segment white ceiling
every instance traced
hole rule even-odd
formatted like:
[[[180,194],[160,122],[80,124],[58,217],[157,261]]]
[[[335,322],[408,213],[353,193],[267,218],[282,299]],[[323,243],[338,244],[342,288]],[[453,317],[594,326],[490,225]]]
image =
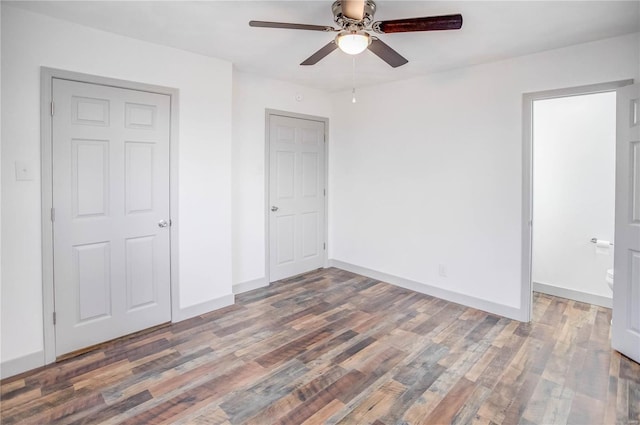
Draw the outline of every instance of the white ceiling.
[[[337,50],[315,66],[303,67],[298,64],[332,39],[333,33],[248,27],[249,19],[324,25],[332,25],[331,1],[237,1],[30,1],[4,2],[15,6],[95,28],[230,61],[237,70],[293,82],[329,91],[348,89],[352,84],[352,57]],[[382,20],[461,13],[465,19],[461,31],[448,31],[379,35],[381,39],[410,60],[407,65],[393,69],[368,50],[356,57],[357,86],[372,85],[465,66],[502,59],[640,31],[640,1],[410,1],[378,0],[375,20]]]

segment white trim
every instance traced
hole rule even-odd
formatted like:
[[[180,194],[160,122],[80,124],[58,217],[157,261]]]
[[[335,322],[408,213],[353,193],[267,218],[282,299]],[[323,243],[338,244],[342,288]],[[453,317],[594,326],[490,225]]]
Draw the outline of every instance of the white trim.
[[[532,218],[533,214],[532,207],[532,160],[533,156],[532,147],[532,125],[533,119],[532,114],[533,108],[533,104],[526,94],[523,97],[523,119],[522,123],[523,131],[523,142],[522,165],[523,172],[522,187],[522,231],[521,235],[522,239],[521,266],[521,308],[522,320],[530,323],[533,306],[531,281],[532,279]]]
[[[232,286],[232,290],[233,294],[238,294],[250,291],[256,289],[269,286],[268,278],[265,277],[261,278],[249,281],[237,283]]]
[[[325,187],[324,206],[325,213],[324,228],[324,267],[329,267],[328,252],[329,248],[328,243],[328,205],[329,191],[328,187],[329,161],[329,154],[328,150],[329,142],[329,118],[304,114],[272,109],[265,109],[265,211],[265,276],[268,285],[270,278],[270,229],[269,225],[270,213],[270,201],[269,197],[270,189],[270,116],[274,115],[307,120],[324,122],[324,169],[324,183]]]
[[[595,305],[608,308],[612,308],[612,298],[561,287],[543,283],[532,282],[533,291],[581,302]],[[603,285],[605,285],[604,280],[603,281]]]
[[[208,301],[179,309],[177,313],[173,315],[172,322],[175,323],[201,315],[234,304],[235,300],[234,294],[229,294]]]
[[[170,252],[171,306],[172,318],[176,316],[180,308],[179,264],[179,209],[178,205],[179,193],[179,89],[167,89],[170,96],[170,156],[169,158],[170,166]]]
[[[523,130],[522,153],[522,211],[521,282],[521,308],[524,321],[530,321],[532,308],[532,244],[533,220],[533,157],[532,153],[533,147],[533,101],[613,91],[620,87],[632,84],[634,80],[620,80],[620,81],[544,91],[523,94],[523,107],[522,126]]]
[[[449,301],[509,318],[515,320],[522,321],[523,315],[523,311],[517,308],[473,297],[423,283],[414,281],[382,272],[355,265],[337,260],[331,259],[329,263],[331,267],[334,267],[386,282],[396,286]]]
[[[170,217],[171,222],[170,237],[170,263],[171,307],[172,319],[179,314],[178,236],[178,154],[179,136],[178,121],[179,89],[80,73],[41,66],[41,176],[42,253],[43,305],[43,340],[45,365],[55,362],[55,330],[52,319],[54,310],[53,256],[53,228],[50,218],[50,212],[53,204],[52,193],[52,120],[50,106],[52,98],[52,79],[56,78],[167,95],[170,97]]]
[[[44,351],[40,350],[23,356],[0,363],[0,379],[3,379],[44,366]]]
[[[52,321],[54,309],[53,258],[53,228],[50,213],[53,204],[52,193],[52,117],[50,111],[50,103],[52,99],[52,80],[54,72],[46,68],[41,68],[41,160],[41,190],[42,264],[43,306],[43,341],[44,363],[48,364],[55,361],[55,329]]]

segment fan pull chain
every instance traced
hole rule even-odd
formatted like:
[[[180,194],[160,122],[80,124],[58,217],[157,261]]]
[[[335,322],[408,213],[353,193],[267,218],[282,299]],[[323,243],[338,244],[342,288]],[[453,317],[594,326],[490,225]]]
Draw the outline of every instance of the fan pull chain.
[[[355,56],[353,56],[352,61],[352,87],[353,85],[352,92],[352,103],[356,103],[356,97],[355,78]]]

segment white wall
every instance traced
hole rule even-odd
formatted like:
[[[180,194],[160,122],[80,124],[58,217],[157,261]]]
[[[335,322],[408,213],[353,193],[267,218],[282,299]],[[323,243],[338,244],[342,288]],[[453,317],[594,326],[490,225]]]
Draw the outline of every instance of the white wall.
[[[180,92],[179,117],[179,299],[181,309],[231,295],[231,151],[232,65],[227,62],[111,34],[24,11],[2,4],[2,163],[2,346],[1,359],[5,362],[39,352],[43,349],[39,158],[40,154],[40,66],[44,66],[103,76],[177,88]],[[15,182],[12,166],[16,160],[26,160],[35,166],[35,180]]]
[[[265,274],[265,109],[273,109],[323,117],[331,119],[331,102],[328,94],[314,89],[244,73],[234,72],[233,91],[233,220],[233,285],[245,285],[243,289],[268,284]],[[296,100],[296,95],[302,95],[301,101]]]
[[[608,248],[598,249],[589,240],[593,237],[613,242],[614,230],[615,195],[616,93],[610,92],[545,100],[534,101],[533,152],[533,281],[537,283],[610,298],[612,293],[605,283],[606,270],[613,268],[613,250]]]
[[[2,95],[2,83],[1,85],[2,77],[2,64],[3,62],[2,57],[2,32],[0,27],[0,100]],[[0,242],[0,307],[2,306],[2,249],[2,245]],[[2,198],[2,150],[0,145],[0,201]],[[2,102],[0,101],[0,144],[2,139],[2,110],[1,106]],[[0,241],[2,240],[2,209],[0,204]],[[0,358],[1,360],[2,346],[2,338],[0,338]],[[0,7],[0,25],[2,21],[2,7]],[[2,315],[0,312],[0,331],[2,328]]]
[[[358,103],[351,104],[349,91],[333,96],[333,137],[330,146],[330,257],[342,262],[382,272],[445,291],[454,299],[469,297],[478,301],[474,305],[495,310],[502,306],[512,309],[514,317],[524,317],[521,307],[522,93],[640,77],[639,35],[635,34],[452,71],[385,85],[358,90]],[[446,266],[447,277],[439,276],[439,264]]]

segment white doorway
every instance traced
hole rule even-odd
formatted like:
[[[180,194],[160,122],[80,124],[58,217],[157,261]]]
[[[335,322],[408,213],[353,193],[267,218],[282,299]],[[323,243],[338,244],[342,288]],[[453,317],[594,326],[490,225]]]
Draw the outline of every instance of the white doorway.
[[[49,69],[43,69],[43,259],[46,363],[62,356],[122,336],[171,321],[173,260],[172,253],[172,185],[170,166],[172,130],[172,94],[149,91],[150,86],[122,82]]]
[[[522,284],[521,288],[523,321],[531,320],[532,290],[536,290],[571,299],[610,307],[612,303],[606,283],[606,271],[612,264],[614,246],[605,243],[614,243],[613,233],[614,193],[613,171],[615,167],[615,129],[615,90],[632,83],[631,79],[615,82],[525,94],[523,98],[523,167]],[[559,132],[536,149],[536,131],[544,133],[550,129]],[[609,108],[608,117],[595,126],[585,116],[597,116],[602,110],[597,108]],[[545,125],[536,125],[536,112],[547,119]],[[546,158],[546,169],[536,165],[536,154],[538,159]],[[587,211],[598,218],[583,219],[586,214],[576,212]],[[569,104],[573,111],[563,111],[564,117],[557,115]],[[609,140],[604,142],[598,138],[606,134]],[[585,137],[594,139],[582,144]],[[598,190],[592,191],[590,186],[597,186]],[[566,123],[570,117],[573,125]],[[590,279],[586,286],[584,278]],[[540,220],[540,229],[536,228]]]
[[[612,308],[612,292],[605,282],[607,271],[613,269],[615,192],[616,91],[608,91],[538,100],[533,101],[533,196],[532,281],[533,291]]]
[[[524,94],[523,137],[523,236],[522,299],[523,321],[531,320],[532,280],[534,267],[532,267],[532,238],[536,228],[534,189],[535,129],[535,102],[565,97],[615,92],[616,101],[615,116],[615,201],[614,205],[615,221],[614,229],[615,237],[614,242],[616,253],[614,260],[611,347],[635,361],[640,363],[640,172],[640,84],[633,84],[633,79],[611,83],[528,94]],[[568,152],[576,158],[582,154],[581,149],[588,147],[586,143]],[[597,180],[593,185],[610,184],[610,176],[603,181]],[[607,251],[606,239],[598,248]],[[602,157],[611,160],[610,155],[601,153]],[[575,223],[570,222],[567,226],[575,227]],[[600,180],[604,177],[593,172]],[[558,229],[565,232],[566,226]],[[593,242],[599,242],[596,235]],[[607,169],[602,164],[597,167]],[[577,216],[573,221],[580,221]]]
[[[326,147],[327,119],[270,110],[267,113],[267,235],[268,279],[272,282],[326,266]]]

